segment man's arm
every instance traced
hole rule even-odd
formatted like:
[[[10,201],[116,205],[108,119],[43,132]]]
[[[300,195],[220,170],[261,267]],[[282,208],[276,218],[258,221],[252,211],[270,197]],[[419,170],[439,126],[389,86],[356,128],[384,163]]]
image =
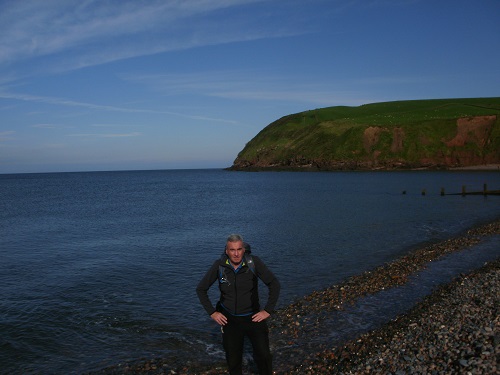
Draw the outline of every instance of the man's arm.
[[[256,268],[256,273],[258,277],[262,280],[269,290],[268,299],[264,309],[269,315],[274,312],[279,296],[281,287],[279,281],[275,276],[267,267],[257,256],[253,256],[255,262]]]
[[[209,315],[212,315],[215,311],[216,313],[216,309],[213,305],[208,296],[208,291],[212,285],[218,278],[218,261],[216,261],[210,268],[202,279],[199,283],[196,289],[196,292],[200,301],[200,302]]]

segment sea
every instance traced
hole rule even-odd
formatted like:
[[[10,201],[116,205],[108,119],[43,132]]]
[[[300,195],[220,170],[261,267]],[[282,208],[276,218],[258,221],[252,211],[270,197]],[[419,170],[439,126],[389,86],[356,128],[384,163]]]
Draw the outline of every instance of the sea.
[[[0,374],[82,374],[100,371],[107,367],[145,359],[162,358],[173,366],[223,361],[220,331],[200,305],[195,292],[196,285],[214,261],[222,254],[227,236],[238,232],[281,281],[282,288],[278,308],[283,307],[310,293],[390,262],[417,248],[459,235],[468,229],[500,218],[500,195],[461,195],[462,189],[469,191],[500,190],[500,171],[310,172],[238,172],[219,169],[177,170],[12,174],[0,174]],[[493,236],[482,244],[434,263],[404,288],[394,289],[363,299],[336,319],[324,336],[310,340],[343,340],[384,323],[394,314],[404,312],[439,285],[500,256],[500,237]],[[218,289],[215,284],[209,294],[215,303]],[[266,299],[265,286],[261,285],[262,299]]]

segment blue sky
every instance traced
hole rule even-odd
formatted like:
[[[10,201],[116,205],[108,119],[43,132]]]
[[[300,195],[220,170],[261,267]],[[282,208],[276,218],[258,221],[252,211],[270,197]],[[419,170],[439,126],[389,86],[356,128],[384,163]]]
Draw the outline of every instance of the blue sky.
[[[341,105],[353,106],[382,101],[440,98],[500,96],[500,1],[496,0],[344,0],[166,0],[162,1],[110,0],[10,0],[0,2],[0,173],[195,168],[222,168],[230,166],[240,150],[266,125],[285,115],[310,109]]]

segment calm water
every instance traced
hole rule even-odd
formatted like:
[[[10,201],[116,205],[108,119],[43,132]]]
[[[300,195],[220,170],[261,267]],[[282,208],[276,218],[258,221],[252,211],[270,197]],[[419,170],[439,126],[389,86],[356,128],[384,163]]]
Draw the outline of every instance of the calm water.
[[[223,358],[217,331],[199,304],[194,288],[209,266],[222,252],[226,235],[236,232],[241,233],[279,278],[283,288],[280,307],[308,293],[392,260],[423,243],[449,238],[471,226],[500,218],[500,196],[439,196],[441,186],[448,192],[460,192],[463,184],[469,191],[482,189],[485,182],[490,189],[500,189],[500,172],[427,172],[245,173],[216,170],[190,170],[4,175],[0,175],[0,373],[83,373],[128,360],[157,357],[171,357],[181,361],[200,361]],[[362,325],[350,316],[344,328],[353,330]],[[497,237],[489,249],[499,248]],[[402,291],[402,295],[419,294],[412,291]],[[375,300],[371,305],[384,304]],[[375,312],[376,317],[386,312]]]

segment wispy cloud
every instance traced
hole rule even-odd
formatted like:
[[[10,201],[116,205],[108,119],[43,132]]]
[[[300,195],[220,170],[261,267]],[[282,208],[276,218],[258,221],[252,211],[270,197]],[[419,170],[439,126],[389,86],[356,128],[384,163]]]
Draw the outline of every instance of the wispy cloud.
[[[24,94],[18,94],[3,92],[0,91],[0,98],[32,102],[38,102],[52,105],[76,107],[81,107],[94,110],[109,111],[129,113],[158,114],[170,115],[197,120],[222,122],[235,123],[235,121],[231,120],[192,115],[169,111],[163,111],[146,109],[112,106],[95,104],[91,103],[68,100],[63,98],[39,96]]]
[[[143,134],[139,132],[129,132],[127,133],[87,133],[65,134],[69,137],[94,138],[116,138],[137,137]],[[31,126],[32,128],[45,129],[64,129],[73,128],[70,126],[64,126],[49,124],[36,124]],[[89,125],[92,127],[101,127],[106,128],[113,127],[111,128],[121,127],[120,125],[100,124]],[[14,132],[5,132],[0,134],[0,140],[3,134],[9,134]]]
[[[403,85],[419,83],[425,83],[435,81],[439,77],[434,77],[424,76],[418,75],[420,76],[388,76],[368,77],[352,80],[353,84],[362,85],[371,85],[375,86],[380,85]]]
[[[89,126],[93,127],[102,128],[113,128],[120,127],[123,125],[113,124],[90,124]]]
[[[253,71],[239,71],[209,72],[184,74],[159,74],[141,75],[122,77],[124,79],[133,81],[150,87],[165,94],[170,95],[195,94],[228,99],[235,99],[265,101],[289,101],[319,105],[332,105],[332,103],[348,105],[357,105],[363,103],[359,100],[351,99],[360,93],[332,88],[330,84],[317,83],[317,84],[304,83],[300,81],[300,77],[290,77],[279,74],[255,74]]]
[[[54,129],[58,128],[58,126],[51,124],[35,124],[30,127],[44,129]]]
[[[12,139],[12,137],[9,137],[15,133],[14,131],[3,131],[5,132],[0,132],[0,141],[4,141]]]
[[[67,136],[74,137],[97,138],[114,138],[133,137],[137,137],[142,135],[142,133],[138,132],[133,132],[131,133],[115,133],[101,134],[97,133],[77,134],[70,134]]]
[[[101,64],[126,58],[200,46],[298,34],[296,29],[260,25],[255,28],[255,23],[247,22],[246,26],[239,22],[244,12],[238,17],[206,17],[253,3],[266,3],[262,0],[200,0],[168,1],[162,0],[139,2],[134,0],[122,1],[110,1],[90,0],[79,3],[48,0],[42,2],[37,0],[0,3],[0,64],[9,64],[37,57],[59,56],[52,63],[53,69],[56,63],[59,69],[72,69]]]

